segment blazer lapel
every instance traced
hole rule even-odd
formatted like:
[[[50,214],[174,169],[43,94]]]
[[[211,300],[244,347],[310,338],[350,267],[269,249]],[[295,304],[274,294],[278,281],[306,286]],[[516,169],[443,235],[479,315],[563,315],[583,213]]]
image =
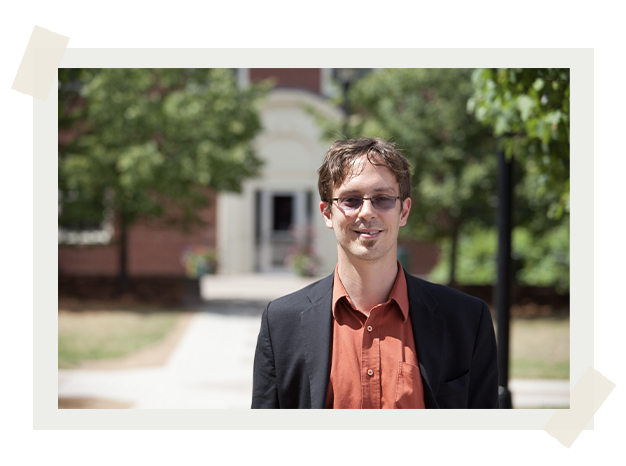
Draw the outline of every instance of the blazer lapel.
[[[312,305],[301,313],[301,321],[307,371],[309,377],[311,401],[311,409],[321,409],[325,407],[330,371],[330,359],[332,340],[332,314],[331,310],[332,302],[333,274],[321,281],[312,290],[309,296]]]
[[[411,320],[420,371],[423,380],[425,401],[426,408],[439,408],[435,398],[439,383],[441,354],[442,350],[445,321],[437,314],[437,302],[418,278],[407,275],[407,285],[409,299]]]

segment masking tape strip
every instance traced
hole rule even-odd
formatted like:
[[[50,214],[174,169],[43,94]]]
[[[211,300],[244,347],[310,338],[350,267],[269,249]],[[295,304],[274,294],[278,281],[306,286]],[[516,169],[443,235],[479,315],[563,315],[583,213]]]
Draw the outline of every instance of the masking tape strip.
[[[57,76],[59,66],[68,44],[69,38],[40,27],[35,26],[13,83],[12,89],[43,101],[47,99],[51,87]]]
[[[558,410],[550,419],[544,428],[546,432],[557,439],[560,443],[569,448],[574,442],[616,385],[590,366],[571,391],[570,410]]]

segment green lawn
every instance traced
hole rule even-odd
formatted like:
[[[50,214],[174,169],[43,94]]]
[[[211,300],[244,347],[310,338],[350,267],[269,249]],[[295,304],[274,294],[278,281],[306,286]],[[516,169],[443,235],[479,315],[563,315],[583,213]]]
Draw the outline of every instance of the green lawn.
[[[127,311],[86,311],[82,312],[58,312],[58,368],[69,368],[81,361],[119,358],[163,339],[175,326],[178,313],[170,311],[143,313]],[[535,318],[537,319],[512,319],[510,335],[510,378],[569,379],[569,319]]]
[[[510,378],[568,379],[570,375],[569,366],[569,319],[544,318],[524,319],[511,319],[510,338]]]
[[[157,342],[164,338],[175,326],[178,312],[156,312],[144,313],[125,311],[85,311],[81,312],[58,312],[58,368],[68,368],[82,361],[118,358]]]

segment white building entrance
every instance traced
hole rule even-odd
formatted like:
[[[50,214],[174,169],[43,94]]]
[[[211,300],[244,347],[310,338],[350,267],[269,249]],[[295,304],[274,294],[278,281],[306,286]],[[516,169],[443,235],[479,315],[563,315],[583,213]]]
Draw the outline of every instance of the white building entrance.
[[[288,269],[288,260],[301,248],[306,246],[307,239],[306,235],[311,223],[311,194],[304,191],[279,191],[265,190],[256,192],[257,199],[256,218],[258,223],[256,235],[258,257],[255,269],[262,272],[281,271]]]
[[[317,172],[328,146],[328,142],[323,141],[314,118],[305,108],[311,107],[330,116],[336,116],[336,110],[320,97],[306,91],[277,89],[271,92],[261,110],[264,130],[255,141],[256,151],[265,162],[261,176],[244,182],[241,193],[220,193],[217,207],[218,273],[234,274],[278,272],[293,273],[288,258],[300,250],[309,248],[319,264],[318,274],[331,273],[337,261],[337,248],[334,233],[327,229],[319,210],[319,196],[317,186]]]

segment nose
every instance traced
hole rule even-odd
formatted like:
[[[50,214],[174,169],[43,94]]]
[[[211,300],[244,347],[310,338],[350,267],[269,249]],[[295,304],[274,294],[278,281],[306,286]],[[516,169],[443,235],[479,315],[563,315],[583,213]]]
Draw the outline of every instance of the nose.
[[[358,216],[363,219],[368,220],[376,217],[377,212],[372,203],[370,199],[365,199],[362,204],[360,208]]]

